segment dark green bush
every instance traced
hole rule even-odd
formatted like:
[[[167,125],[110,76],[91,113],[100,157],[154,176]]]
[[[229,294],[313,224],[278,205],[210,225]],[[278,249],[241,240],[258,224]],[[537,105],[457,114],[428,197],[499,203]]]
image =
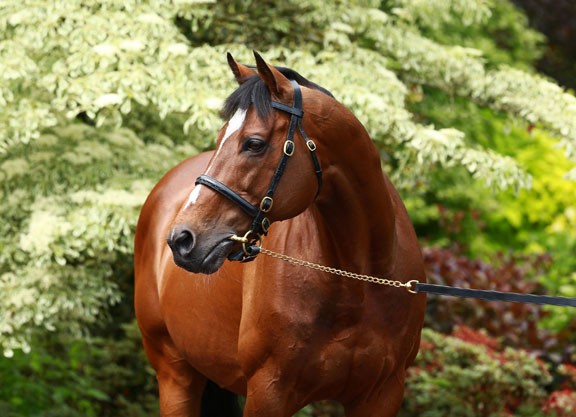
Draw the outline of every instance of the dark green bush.
[[[420,353],[414,366],[408,370],[407,391],[401,417],[440,417],[497,417],[501,416],[534,417],[541,414],[542,406],[547,394],[544,387],[551,382],[551,377],[545,364],[535,359],[523,350],[501,349],[496,341],[481,333],[465,327],[458,327],[453,336],[445,336],[428,329],[424,330]]]
[[[152,370],[146,361],[135,322],[119,326],[116,336],[96,337],[90,340],[43,340],[35,343],[35,349],[28,354],[16,350],[13,358],[0,357],[0,417],[95,417],[141,417],[158,415],[156,386]]]

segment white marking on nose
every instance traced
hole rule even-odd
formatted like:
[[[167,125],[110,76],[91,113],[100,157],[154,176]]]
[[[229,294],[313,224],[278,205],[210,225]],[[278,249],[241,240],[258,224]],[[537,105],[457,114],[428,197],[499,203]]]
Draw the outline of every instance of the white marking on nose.
[[[228,123],[227,129],[226,130],[222,141],[220,147],[221,148],[225,141],[240,128],[243,124],[245,120],[247,112],[247,109],[238,109]]]
[[[195,204],[200,194],[200,185],[196,185],[195,187],[190,194],[188,198],[184,207],[184,209],[188,208],[190,206]]]
[[[233,134],[241,128],[244,123],[247,113],[247,109],[238,109],[228,123],[226,130],[214,157],[211,164],[210,164],[205,172],[207,175],[211,168],[213,163],[219,155],[219,154],[225,143]],[[183,209],[185,209],[196,203],[199,197],[201,189],[200,185],[196,185],[190,194]]]
[[[247,109],[238,109],[228,123],[225,133],[221,142],[211,163],[207,169],[205,173],[206,175],[210,171],[214,162],[218,157],[223,147],[228,139],[237,131],[241,128],[245,120],[247,112]]]

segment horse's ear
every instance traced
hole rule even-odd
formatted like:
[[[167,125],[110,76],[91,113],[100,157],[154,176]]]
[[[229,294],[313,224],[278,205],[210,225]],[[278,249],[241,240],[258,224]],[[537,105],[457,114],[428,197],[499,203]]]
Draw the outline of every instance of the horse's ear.
[[[253,51],[256,61],[258,74],[266,83],[273,97],[280,99],[287,97],[291,93],[292,89],[290,81],[279,71],[274,67],[266,63],[262,57],[255,51]]]
[[[227,60],[230,67],[237,81],[240,85],[244,83],[248,78],[252,76],[257,75],[256,71],[249,67],[239,63],[234,60],[233,56],[229,53],[227,53]]]

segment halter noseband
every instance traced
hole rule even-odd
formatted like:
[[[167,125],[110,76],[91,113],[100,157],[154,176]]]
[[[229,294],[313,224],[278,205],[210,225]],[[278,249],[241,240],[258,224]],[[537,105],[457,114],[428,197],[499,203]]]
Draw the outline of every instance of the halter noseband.
[[[241,239],[235,236],[235,240],[242,242],[242,251],[231,254],[228,259],[245,262],[252,260],[258,255],[260,248],[258,244],[268,232],[271,222],[267,216],[273,205],[273,197],[276,189],[284,173],[287,164],[295,149],[294,136],[297,127],[310,153],[318,183],[317,196],[322,186],[322,172],[316,152],[316,143],[306,135],[302,125],[303,112],[302,99],[302,93],[299,84],[292,80],[294,100],[292,107],[276,101],[271,101],[271,106],[276,109],[290,114],[290,122],[286,141],[284,143],[282,155],[266,192],[259,205],[253,205],[223,183],[205,174],[198,177],[194,183],[204,185],[219,193],[236,204],[253,219],[250,229]]]

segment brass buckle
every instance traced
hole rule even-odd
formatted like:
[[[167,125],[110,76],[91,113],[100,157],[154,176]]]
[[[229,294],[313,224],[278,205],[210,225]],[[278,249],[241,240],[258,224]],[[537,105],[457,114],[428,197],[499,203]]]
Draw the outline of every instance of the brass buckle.
[[[312,139],[310,139],[306,141],[306,144],[309,150],[312,152],[316,151],[317,147],[315,143]]]
[[[293,141],[291,140],[286,140],[284,144],[284,154],[287,156],[292,156],[294,152],[295,146]]]
[[[264,196],[260,203],[260,210],[265,213],[268,213],[271,209],[273,205],[273,198],[268,196]]]
[[[265,235],[268,231],[271,225],[271,223],[269,219],[265,217],[264,218],[261,223],[262,229]]]

